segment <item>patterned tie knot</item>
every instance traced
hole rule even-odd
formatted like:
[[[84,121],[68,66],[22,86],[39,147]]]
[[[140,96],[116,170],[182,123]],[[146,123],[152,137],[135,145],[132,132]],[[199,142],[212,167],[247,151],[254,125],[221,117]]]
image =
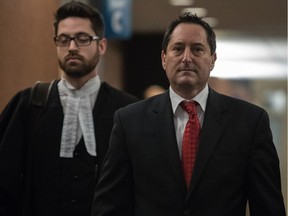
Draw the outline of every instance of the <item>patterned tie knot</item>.
[[[192,101],[187,102],[189,101],[182,101],[180,104],[180,105],[189,115],[190,116],[194,114],[196,114],[196,103],[198,102]]]

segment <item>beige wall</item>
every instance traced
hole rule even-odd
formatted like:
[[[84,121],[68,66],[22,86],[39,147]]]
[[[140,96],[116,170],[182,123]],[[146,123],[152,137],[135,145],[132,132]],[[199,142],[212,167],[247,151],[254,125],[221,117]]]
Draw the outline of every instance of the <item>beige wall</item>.
[[[1,76],[0,81],[0,113],[13,95],[19,90],[32,85],[36,80],[47,81],[57,78],[58,74],[56,52],[53,42],[53,36],[54,36],[52,23],[53,21],[53,13],[57,8],[60,1],[18,0],[0,0],[0,27],[1,31],[0,38],[0,48],[1,52],[0,57],[0,72]]]

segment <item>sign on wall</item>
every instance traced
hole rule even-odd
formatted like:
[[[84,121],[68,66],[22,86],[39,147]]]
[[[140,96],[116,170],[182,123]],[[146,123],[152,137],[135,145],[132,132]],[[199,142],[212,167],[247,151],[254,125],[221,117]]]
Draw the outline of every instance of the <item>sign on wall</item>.
[[[121,39],[128,39],[131,35],[131,0],[103,0],[102,3],[102,10],[104,17],[106,28],[106,37],[108,38]]]

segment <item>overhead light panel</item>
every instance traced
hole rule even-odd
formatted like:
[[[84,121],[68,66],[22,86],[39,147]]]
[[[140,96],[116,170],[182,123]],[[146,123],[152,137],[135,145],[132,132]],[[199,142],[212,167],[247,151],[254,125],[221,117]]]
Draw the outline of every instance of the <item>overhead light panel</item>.
[[[211,73],[211,77],[217,77],[227,79],[272,79],[287,80],[287,49],[286,51],[287,43],[285,38],[278,41],[274,38],[246,38],[226,38],[222,36],[223,39],[219,38],[217,44],[217,59],[215,67]]]
[[[213,17],[204,17],[203,20],[209,24],[212,28],[215,28],[219,23],[218,19],[217,19]]]
[[[189,6],[193,5],[194,1],[195,0],[169,0],[170,4],[174,6]]]
[[[189,13],[195,14],[200,17],[204,17],[206,16],[208,12],[207,9],[203,8],[200,8],[191,7],[187,8],[184,8],[182,11],[182,13],[191,12]]]

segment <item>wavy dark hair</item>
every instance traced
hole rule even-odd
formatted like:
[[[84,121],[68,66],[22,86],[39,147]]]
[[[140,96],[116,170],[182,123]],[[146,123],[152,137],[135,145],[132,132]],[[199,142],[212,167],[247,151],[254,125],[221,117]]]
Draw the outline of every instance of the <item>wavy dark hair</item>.
[[[215,53],[216,51],[216,36],[214,31],[209,24],[205,22],[202,18],[189,12],[185,12],[187,13],[180,14],[177,19],[173,20],[168,27],[164,35],[162,43],[162,49],[166,54],[167,47],[169,42],[171,38],[171,35],[175,28],[177,26],[182,23],[188,23],[197,24],[201,26],[205,29],[207,36],[207,40],[210,48],[211,54],[211,55]]]

